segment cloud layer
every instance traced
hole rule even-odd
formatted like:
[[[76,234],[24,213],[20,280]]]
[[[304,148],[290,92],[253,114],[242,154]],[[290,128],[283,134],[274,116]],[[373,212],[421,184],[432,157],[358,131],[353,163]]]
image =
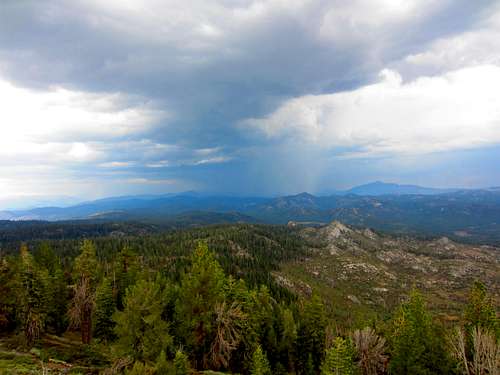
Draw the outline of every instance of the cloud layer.
[[[496,89],[500,84],[500,67],[492,65],[482,65],[449,72],[439,76],[419,78],[409,82],[403,82],[401,77],[396,71],[382,70],[380,82],[351,91],[332,94],[303,96],[287,101],[268,117],[246,120],[243,124],[260,129],[267,137],[278,138],[289,137],[301,142],[308,142],[327,149],[346,149],[353,150],[339,153],[343,157],[362,157],[393,156],[404,154],[417,154],[483,147],[500,143],[500,98]]]
[[[5,194],[41,192],[91,196],[145,191],[154,192],[188,189],[265,194],[340,187],[373,178],[439,184],[432,176],[467,154],[453,154],[496,147],[499,142],[499,98],[494,92],[500,80],[500,8],[496,1],[358,0],[348,1],[303,0],[171,1],[149,0],[77,0],[19,1],[7,0],[0,3],[0,98],[3,104],[0,113],[0,184]],[[419,167],[407,158],[431,158],[437,153],[444,154],[426,182]],[[447,183],[460,185],[471,171],[465,170],[449,178]],[[484,166],[494,154],[486,152]],[[483,178],[474,184],[490,183]]]

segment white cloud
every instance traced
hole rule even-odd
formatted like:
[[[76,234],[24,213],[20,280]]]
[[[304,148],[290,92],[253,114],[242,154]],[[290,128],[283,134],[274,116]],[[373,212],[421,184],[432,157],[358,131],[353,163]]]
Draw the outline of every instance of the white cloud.
[[[443,8],[449,3],[449,0],[445,0],[437,2],[432,0],[353,0],[329,8],[321,22],[319,32],[322,37],[342,43],[346,43],[355,40],[372,40],[377,38],[384,34],[389,30],[393,30],[403,24],[407,27]],[[398,37],[394,34],[391,38]]]
[[[500,5],[488,11],[488,16],[481,20],[473,29],[451,36],[437,39],[430,44],[425,50],[408,55],[400,62],[396,64],[398,68],[410,74],[418,74],[422,72],[436,73],[440,73],[465,67],[475,66],[489,64],[500,65]]]
[[[215,156],[209,158],[198,160],[191,163],[194,165],[214,164],[229,162],[228,161],[232,160],[231,157],[225,156]]]
[[[163,111],[155,109],[148,103],[133,103],[130,98],[122,94],[96,94],[57,88],[47,91],[36,91],[14,86],[0,77],[0,102],[2,106],[0,113],[0,156],[18,160],[23,160],[23,155],[27,158],[40,158],[44,161],[61,162],[87,162],[97,160],[105,155],[96,143],[116,141],[123,137],[141,135],[152,129],[161,120],[167,118],[167,114]]]
[[[344,157],[364,157],[386,155],[416,154],[481,147],[500,143],[500,97],[497,89],[500,85],[500,67],[493,65],[483,65],[459,70],[432,77],[421,77],[405,84],[397,72],[386,70],[382,72],[380,82],[353,91],[324,95],[310,95],[288,100],[267,118],[246,120],[243,124],[259,129],[269,138],[291,138],[301,142],[311,143],[327,149],[354,149],[355,151],[342,153]]]
[[[151,168],[164,168],[169,166],[172,164],[167,160],[160,160],[155,162],[149,163],[146,164],[146,167]]]
[[[106,168],[124,168],[129,167],[135,165],[135,163],[134,162],[114,161],[110,161],[112,162],[107,162],[99,164],[99,167]]]

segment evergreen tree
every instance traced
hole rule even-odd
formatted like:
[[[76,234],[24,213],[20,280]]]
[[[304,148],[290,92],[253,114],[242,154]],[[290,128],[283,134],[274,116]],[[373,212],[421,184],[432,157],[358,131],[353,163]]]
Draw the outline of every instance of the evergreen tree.
[[[208,354],[210,350],[214,332],[214,307],[218,302],[222,302],[224,296],[223,292],[225,281],[225,277],[221,267],[205,243],[200,242],[192,257],[192,265],[188,272],[184,274],[181,280],[181,287],[179,293],[179,298],[176,307],[176,314],[179,325],[179,336],[184,337],[188,346],[194,355],[197,367],[207,367],[209,360]]]
[[[95,285],[97,277],[98,267],[98,263],[94,244],[88,240],[84,240],[81,250],[81,254],[75,259],[73,274],[76,285],[74,287],[74,293],[69,313],[72,326],[80,328],[82,341],[85,344],[89,344],[91,340],[92,330],[92,317],[95,306]]]
[[[0,260],[0,333],[11,331],[15,328],[16,322],[16,312],[18,308],[18,304],[17,301],[19,297],[20,288],[19,287],[19,280],[17,276],[19,273],[17,269],[17,263],[12,260],[2,257]]]
[[[53,269],[53,274],[49,277],[49,281],[47,311],[47,327],[57,334],[61,334],[68,328],[68,321],[67,316],[69,293],[67,282],[63,272],[59,264],[57,264]]]
[[[59,270],[60,264],[59,259],[52,248],[48,242],[44,241],[40,245],[38,249],[34,253],[34,258],[37,263],[42,267],[48,270],[49,274],[53,275],[58,268]]]
[[[180,350],[177,350],[176,354],[173,361],[173,368],[172,375],[189,375],[191,372],[189,361],[187,355]]]
[[[44,328],[46,319],[47,297],[47,281],[48,275],[47,271],[38,269],[32,255],[30,254],[26,245],[22,245],[20,252],[20,294],[21,318],[25,340],[28,347],[33,346],[35,340],[39,338]]]
[[[89,240],[84,240],[81,248],[81,252],[79,256],[75,258],[74,267],[74,277],[76,281],[78,281],[83,278],[88,279],[92,285],[95,284],[97,278],[98,272],[98,268],[99,264],[97,259],[95,246],[93,242]]]
[[[123,307],[123,300],[127,289],[136,282],[139,272],[139,266],[136,254],[131,249],[128,245],[125,245],[119,253],[114,263],[114,278],[113,276],[115,294],[117,303],[117,308],[121,310]]]
[[[134,362],[134,363],[132,368],[125,371],[125,375],[153,375],[155,372],[155,370],[146,364],[142,362],[138,361]]]
[[[152,361],[156,360],[162,351],[168,351],[172,345],[172,338],[169,333],[168,327],[168,323],[162,319],[162,314],[164,306],[164,300],[162,290],[157,282],[139,280],[137,284],[128,289],[124,301],[124,310],[115,312],[113,318],[116,324],[115,331],[117,338],[116,348],[119,355],[126,356],[130,356],[136,360],[145,361]]]
[[[281,314],[280,315],[281,332],[281,336],[279,340],[279,344],[280,362],[285,368],[286,372],[294,372],[295,349],[297,342],[297,327],[291,310],[285,307],[280,308]]]
[[[324,362],[321,368],[321,375],[353,375],[355,372],[355,367],[353,359],[354,351],[351,342],[341,337],[336,337],[331,348],[327,350]]]
[[[250,371],[250,375],[271,375],[271,371],[268,360],[266,355],[263,351],[261,346],[259,344],[252,355],[252,361]]]
[[[441,328],[434,323],[431,316],[427,311],[422,296],[415,290],[411,292],[409,301],[402,303],[392,320],[392,330],[390,338],[392,353],[392,357],[389,366],[390,373],[400,375],[416,375],[447,374],[451,373],[451,365],[450,356],[443,344],[444,338]]]
[[[490,296],[488,295],[486,287],[481,281],[475,281],[471,289],[469,297],[469,301],[465,309],[464,315],[465,327],[468,337],[469,345],[471,342],[472,332],[473,328],[479,327],[496,335],[499,340],[500,338],[500,324],[494,305]]]
[[[172,370],[171,371],[171,367],[166,358],[166,355],[164,350],[162,350],[156,362],[155,369],[155,375],[170,375]]]
[[[252,308],[249,314],[255,337],[254,336],[252,350],[258,342],[261,346],[271,364],[275,364],[279,359],[279,350],[277,329],[278,328],[277,320],[279,317],[279,307],[266,286],[261,286],[258,290],[251,293],[252,304]]]
[[[114,339],[114,334],[113,330],[115,325],[112,317],[115,310],[115,304],[113,296],[113,292],[111,283],[109,279],[105,277],[98,286],[96,290],[96,305],[94,317],[95,324],[94,329],[94,335],[106,341]]]
[[[307,362],[309,359],[309,355],[311,355],[312,366],[315,372],[319,372],[325,351],[326,327],[327,323],[325,307],[320,298],[317,294],[313,294],[312,298],[305,305],[303,311],[298,340],[300,368],[304,369],[307,368]]]
[[[317,373],[314,367],[313,358],[313,354],[308,352],[307,357],[305,364],[300,373],[304,375],[316,375]]]

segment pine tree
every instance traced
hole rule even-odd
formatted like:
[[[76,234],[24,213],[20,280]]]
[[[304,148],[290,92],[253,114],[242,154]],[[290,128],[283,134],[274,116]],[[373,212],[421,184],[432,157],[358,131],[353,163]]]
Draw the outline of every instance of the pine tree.
[[[32,255],[30,254],[26,245],[22,245],[20,252],[20,294],[21,316],[23,331],[27,346],[31,347],[40,336],[44,328],[46,320],[46,315],[45,311],[47,303],[47,285],[48,271],[39,269],[36,264]]]
[[[48,242],[45,241],[40,244],[40,246],[34,253],[34,258],[37,263],[42,267],[47,269],[50,275],[53,275],[60,266],[59,260],[54,251]]]
[[[482,282],[475,281],[471,289],[469,297],[469,301],[465,309],[464,318],[465,323],[464,326],[468,336],[468,342],[470,345],[472,338],[472,330],[477,327],[479,327],[496,335],[499,340],[500,338],[500,324],[491,297],[488,295],[486,287]]]
[[[331,348],[327,350],[324,362],[321,368],[321,375],[353,375],[355,372],[355,367],[353,359],[354,352],[351,343],[347,340],[340,337],[336,337]]]
[[[217,303],[222,301],[224,297],[224,291],[225,277],[221,267],[205,243],[199,243],[198,247],[192,257],[192,265],[188,272],[184,274],[181,280],[181,287],[179,293],[179,297],[176,307],[176,313],[179,331],[178,335],[185,338],[188,346],[193,352],[197,367],[207,367],[209,362],[209,354],[215,329],[214,322],[215,315],[214,308]]]
[[[153,375],[155,372],[155,370],[146,364],[142,362],[138,361],[134,362],[134,363],[132,368],[125,371],[125,375]]]
[[[19,279],[16,275],[20,274],[17,269],[17,262],[15,262],[3,257],[0,260],[0,333],[8,332],[14,329],[16,324],[16,312],[19,307],[17,301],[19,297]]]
[[[308,353],[307,356],[307,358],[305,364],[301,370],[301,372],[300,373],[304,375],[316,375],[317,373],[314,367],[313,358],[313,357],[312,353]]]
[[[446,350],[446,346],[443,345],[444,337],[441,328],[434,323],[431,316],[427,311],[422,296],[415,290],[411,292],[409,300],[401,305],[392,320],[391,345],[391,352],[392,356],[389,366],[390,373],[400,375],[417,375],[440,374],[448,374],[451,370],[450,354]]]
[[[166,355],[164,350],[162,350],[157,360],[156,359],[155,370],[155,375],[170,375],[172,371],[171,369],[171,365],[169,363],[166,358]]]
[[[67,316],[69,293],[67,282],[63,272],[59,264],[53,267],[53,274],[49,277],[48,300],[46,308],[47,314],[47,327],[57,334],[61,334],[68,328],[68,321]]]
[[[74,266],[74,277],[76,281],[85,278],[89,280],[91,284],[95,284],[97,278],[98,270],[98,263],[95,246],[93,242],[89,240],[84,240],[81,248],[81,252],[79,256],[75,259]]]
[[[108,278],[103,278],[96,290],[96,305],[94,317],[95,324],[94,329],[94,335],[97,337],[106,341],[113,340],[114,336],[113,328],[115,324],[112,317],[115,310],[115,304],[113,296],[112,284]]]
[[[82,341],[85,344],[89,344],[91,340],[92,330],[92,317],[95,306],[95,292],[98,264],[95,247],[93,243],[88,240],[84,240],[81,250],[81,254],[75,259],[73,274],[76,285],[74,287],[74,293],[69,312],[71,326],[80,328]]]
[[[271,375],[271,371],[268,360],[266,355],[263,351],[261,346],[259,344],[252,355],[252,361],[250,369],[250,375]]]
[[[176,354],[173,361],[173,368],[172,375],[188,375],[192,372],[191,371],[188,358],[187,355],[180,350],[177,350]]]
[[[313,293],[311,300],[306,303],[302,314],[298,340],[298,345],[300,349],[299,357],[301,369],[305,369],[309,355],[311,355],[312,364],[315,372],[319,371],[325,353],[326,325],[326,312],[323,304],[319,296]]]
[[[265,286],[260,286],[259,290],[251,292],[252,308],[249,312],[249,316],[254,333],[252,338],[253,344],[259,343],[271,364],[275,364],[279,359],[279,354],[278,335],[276,330],[278,327],[277,320],[279,317],[279,307],[276,301],[271,295],[268,288]]]
[[[113,281],[116,297],[117,308],[121,310],[123,307],[123,301],[127,289],[136,282],[139,271],[139,267],[137,257],[130,247],[125,245],[119,253],[114,263],[114,272]]]
[[[173,340],[169,333],[169,327],[167,322],[162,319],[162,314],[164,306],[164,300],[162,291],[157,282],[139,280],[137,284],[128,289],[124,301],[124,310],[115,312],[113,319],[116,323],[115,330],[117,337],[116,349],[121,356],[130,356],[136,360],[145,361],[152,361],[156,360],[162,351],[167,351],[171,348]]]
[[[295,356],[295,350],[297,339],[297,327],[291,310],[287,308],[284,308],[282,314],[282,319],[283,329],[282,336],[280,342],[280,350],[282,359],[282,363],[286,365],[286,370],[289,372],[293,372],[293,367]]]

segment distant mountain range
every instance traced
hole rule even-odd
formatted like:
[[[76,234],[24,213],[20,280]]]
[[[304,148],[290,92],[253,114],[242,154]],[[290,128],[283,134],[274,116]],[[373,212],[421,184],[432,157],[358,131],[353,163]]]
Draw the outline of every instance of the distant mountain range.
[[[358,186],[345,191],[344,194],[351,194],[372,196],[387,195],[431,195],[448,193],[457,191],[461,189],[444,189],[423,187],[416,185],[403,185],[392,183],[386,183],[379,181]]]
[[[204,195],[192,192],[177,194],[112,197],[65,207],[43,207],[27,210],[0,211],[0,220],[42,220],[46,221],[81,220],[148,223],[170,227],[242,222],[285,224],[290,221],[311,225],[340,220],[346,223],[401,234],[446,235],[464,240],[490,242],[500,241],[500,189],[460,190],[426,188],[412,185],[401,185],[376,182],[327,196],[316,196],[308,193],[272,198]]]

